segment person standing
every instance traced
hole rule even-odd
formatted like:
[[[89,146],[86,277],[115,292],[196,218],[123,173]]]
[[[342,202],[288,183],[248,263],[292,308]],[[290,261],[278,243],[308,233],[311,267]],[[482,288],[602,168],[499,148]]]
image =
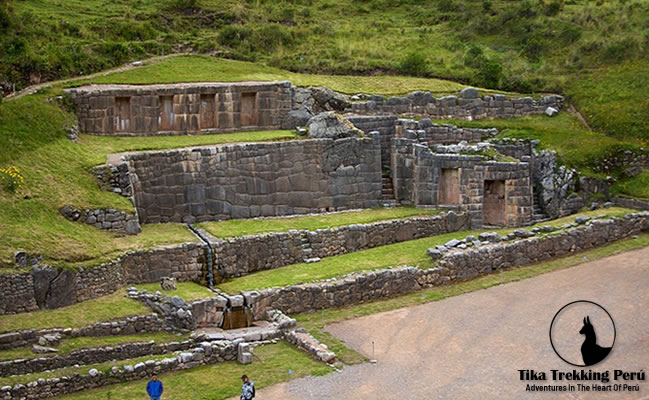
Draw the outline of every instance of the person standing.
[[[255,393],[254,382],[250,381],[247,375],[242,375],[241,379],[242,379],[243,383],[242,386],[242,390],[240,398],[242,400],[251,400],[255,397]]]
[[[150,380],[147,385],[147,393],[150,397],[150,400],[160,400],[163,392],[163,386],[162,382],[158,380],[157,374],[153,374]]]

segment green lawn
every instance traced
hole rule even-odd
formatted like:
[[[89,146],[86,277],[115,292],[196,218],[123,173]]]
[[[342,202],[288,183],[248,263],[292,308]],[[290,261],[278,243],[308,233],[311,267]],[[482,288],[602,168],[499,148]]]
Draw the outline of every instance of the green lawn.
[[[578,265],[588,261],[592,261],[623,252],[649,246],[649,234],[643,233],[634,238],[624,239],[602,247],[592,249],[565,257],[544,262],[520,268],[508,269],[470,280],[432,288],[403,296],[337,309],[328,309],[292,316],[298,320],[298,326],[303,327],[334,351],[342,362],[349,364],[353,364],[366,361],[364,356],[345,346],[343,342],[324,330],[327,325],[337,322],[363,316],[438,300],[498,285],[529,278],[542,274]]]
[[[196,225],[218,238],[225,238],[256,234],[272,232],[286,232],[293,229],[304,230],[312,230],[330,228],[354,224],[364,224],[381,221],[419,216],[440,214],[441,210],[419,209],[412,207],[398,207],[394,208],[381,208],[306,216],[272,218],[227,220],[223,221],[201,223]]]
[[[278,343],[255,348],[254,353],[253,363],[248,365],[242,365],[235,362],[229,362],[200,367],[172,373],[163,374],[159,376],[165,387],[165,400],[208,400],[225,399],[240,394],[241,383],[240,376],[246,373],[255,383],[255,387],[259,389],[278,383],[306,376],[320,376],[333,371],[330,367],[311,358],[305,353],[282,341]],[[147,380],[138,380],[60,397],[61,400],[79,400],[132,399],[140,398],[145,391]]]
[[[119,336],[93,337],[80,337],[67,339],[63,339],[57,347],[59,351],[56,353],[36,354],[31,351],[31,347],[23,347],[0,351],[0,360],[6,360],[24,358],[51,357],[59,355],[63,355],[81,349],[120,345],[126,343],[147,343],[154,340],[157,344],[175,342],[180,342],[188,339],[190,335],[178,335],[165,332],[158,332],[156,333],[149,333]]]
[[[159,283],[141,284],[133,285],[139,290],[147,290],[153,293],[157,291],[170,296],[178,296],[187,302],[191,302],[195,300],[203,299],[213,297],[216,295],[206,287],[193,282],[179,282],[177,285],[177,290],[173,291],[162,290]]]
[[[237,293],[241,291],[252,290],[277,286],[285,286],[331,278],[355,272],[374,270],[392,266],[408,265],[423,268],[429,268],[433,266],[433,260],[426,254],[426,250],[437,245],[442,245],[452,239],[460,239],[470,235],[477,235],[488,230],[475,230],[469,231],[456,232],[374,248],[332,257],[328,257],[317,263],[300,263],[269,270],[260,271],[249,275],[228,280],[216,286],[227,293]],[[603,214],[611,216],[619,216],[633,210],[621,208],[612,208],[584,212],[538,225],[545,225],[560,226],[569,222],[574,222],[575,217],[583,215],[592,216]],[[504,235],[514,230],[514,228],[496,230],[499,234]]]
[[[428,90],[432,92],[441,94],[456,93],[467,85],[446,80],[387,75],[375,76],[349,75],[305,74],[296,73],[256,63],[224,59],[217,59],[210,57],[195,55],[182,55],[165,59],[146,66],[130,70],[93,78],[86,81],[75,82],[74,86],[89,82],[96,83],[143,84],[154,83],[173,83],[178,82],[178,71],[183,70],[182,82],[194,82],[217,81],[231,82],[252,80],[257,81],[267,81],[288,80],[298,86],[326,86],[334,90],[351,94],[362,92],[388,95],[393,94],[402,94],[417,90]]]

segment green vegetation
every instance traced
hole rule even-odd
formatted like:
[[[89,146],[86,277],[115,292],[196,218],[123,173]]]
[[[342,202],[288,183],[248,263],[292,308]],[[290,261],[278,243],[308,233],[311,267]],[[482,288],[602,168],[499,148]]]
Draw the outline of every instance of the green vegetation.
[[[0,351],[0,360],[6,360],[24,358],[28,358],[49,357],[59,355],[63,355],[78,350],[86,348],[93,348],[118,345],[126,343],[147,343],[151,341],[158,343],[180,342],[188,339],[189,335],[179,335],[162,332],[150,333],[131,335],[99,337],[81,337],[62,340],[57,348],[59,353],[36,354],[31,351],[31,347],[23,347]]]
[[[254,80],[261,81],[289,80],[297,86],[326,86],[339,92],[354,94],[360,92],[374,93],[387,95],[392,94],[402,94],[417,90],[427,90],[438,94],[455,93],[465,87],[458,83],[444,80],[429,78],[419,78],[404,76],[380,76],[334,75],[295,73],[261,64],[202,56],[181,55],[154,62],[147,66],[79,81],[74,82],[74,86],[92,82],[93,83],[145,84],[152,83],[174,83],[179,81],[178,70],[183,71],[181,80],[188,82],[221,81],[230,82]]]
[[[75,304],[67,307],[51,310],[41,310],[32,312],[10,315],[0,315],[0,332],[13,331],[28,329],[64,328],[78,328],[86,326],[102,321],[114,320],[133,315],[151,314],[152,310],[139,301],[126,298],[124,290],[119,290],[113,294]]]
[[[538,90],[555,90],[587,67],[616,64],[628,60],[646,60],[648,3],[644,0],[619,0],[606,2],[599,0],[527,0],[518,2],[504,1],[437,0],[423,3],[415,0],[389,1],[385,0],[298,2],[255,2],[244,0],[141,0],[137,2],[107,2],[100,0],[72,0],[57,5],[35,0],[23,1],[7,0],[0,4],[0,26],[3,62],[0,74],[20,87],[35,81],[87,74],[140,58],[180,51],[197,51],[241,60],[263,62],[271,66],[298,72],[347,74],[400,73],[442,77],[490,87],[527,92]]]
[[[649,200],[649,170],[647,170],[642,173],[632,178],[620,180],[619,179],[611,189],[611,192],[625,196],[631,196],[646,200]]]
[[[216,295],[206,287],[193,282],[179,282],[177,285],[177,290],[173,291],[162,290],[159,283],[143,284],[134,285],[139,290],[146,290],[153,293],[158,291],[169,296],[178,296],[187,302],[191,302],[197,300],[213,297]]]
[[[94,368],[105,373],[109,371],[113,366],[122,367],[126,365],[133,365],[139,362],[144,362],[150,360],[159,361],[166,358],[174,357],[174,355],[166,354],[160,355],[152,355],[129,359],[127,360],[113,361],[102,363],[85,365],[77,367],[66,367],[46,372],[42,372],[31,374],[20,375],[7,377],[0,377],[0,385],[5,386],[5,385],[26,384],[41,378],[46,379],[59,378],[65,376],[69,376],[73,374],[86,374],[89,370]]]
[[[149,314],[153,312],[141,302],[127,298],[125,289],[121,289],[109,295],[75,304],[67,307],[50,310],[42,310],[26,313],[0,316],[0,332],[28,329],[62,328],[66,327],[77,328],[90,325],[97,322],[119,319],[126,316],[135,315]],[[199,299],[213,297],[213,293],[205,287],[193,282],[179,282],[177,291],[162,291],[159,283],[134,285],[140,290],[145,289],[153,293],[160,291],[171,296],[176,295],[189,302]]]
[[[454,283],[421,291],[403,296],[337,309],[329,309],[294,316],[298,322],[299,326],[303,327],[322,342],[327,344],[331,350],[335,352],[340,360],[348,365],[366,361],[365,357],[351,349],[346,347],[343,342],[324,330],[326,326],[333,323],[377,313],[434,301],[498,285],[530,278],[542,274],[578,265],[588,261],[592,261],[623,252],[644,247],[649,245],[649,234],[643,233],[634,238],[624,239],[605,246],[589,250],[565,257],[529,266],[501,271],[477,278],[469,281]]]
[[[272,232],[286,232],[293,229],[299,229],[312,230],[337,227],[347,225],[368,223],[419,216],[439,214],[442,210],[420,209],[412,207],[397,207],[395,208],[385,208],[369,209],[319,215],[255,219],[230,220],[197,224],[197,227],[204,229],[212,235],[219,238],[225,238]]]
[[[57,212],[62,206],[68,204],[81,208],[111,208],[132,211],[133,206],[126,198],[100,189],[90,171],[91,167],[105,162],[107,154],[129,150],[162,149],[183,146],[251,141],[282,140],[295,137],[293,133],[282,131],[250,132],[231,134],[168,137],[162,138],[128,138],[82,136],[77,144],[66,138],[64,127],[72,125],[73,115],[62,110],[55,102],[46,102],[47,94],[38,94],[3,103],[0,110],[0,169],[15,165],[24,177],[23,187],[17,194],[7,191],[0,191],[0,266],[11,267],[14,250],[20,249],[33,254],[42,254],[49,263],[60,266],[97,263],[112,258],[126,251],[198,240],[186,228],[179,224],[149,225],[143,227],[143,232],[135,237],[121,237],[116,234],[99,230],[89,225],[68,221]],[[12,272],[11,268],[0,268],[1,272]],[[50,96],[59,92],[50,90]]]
[[[277,344],[263,346],[255,348],[253,364],[247,365],[242,365],[235,362],[229,362],[200,367],[182,371],[160,375],[160,379],[165,383],[165,397],[171,399],[192,399],[201,400],[224,399],[240,394],[241,383],[240,376],[245,373],[253,377],[257,390],[278,383],[306,376],[319,376],[324,375],[332,371],[330,367],[311,358],[305,353],[282,341]],[[147,380],[139,380],[87,391],[60,397],[61,400],[133,399],[141,396]]]
[[[452,239],[460,239],[470,235],[476,235],[487,230],[475,230],[450,233],[431,237],[388,245],[337,256],[328,257],[317,263],[301,263],[270,270],[261,271],[245,276],[229,280],[219,284],[218,288],[228,293],[232,293],[269,287],[282,286],[327,279],[355,272],[374,270],[391,266],[409,265],[424,268],[429,268],[433,266],[433,261],[426,253],[427,249],[438,245],[442,245]],[[584,215],[593,217],[598,215],[619,216],[631,211],[623,208],[611,208],[609,209],[589,211],[547,222],[538,225],[550,225],[558,227],[566,223],[574,222],[575,217]],[[496,230],[499,234],[504,235],[514,230],[513,228]]]

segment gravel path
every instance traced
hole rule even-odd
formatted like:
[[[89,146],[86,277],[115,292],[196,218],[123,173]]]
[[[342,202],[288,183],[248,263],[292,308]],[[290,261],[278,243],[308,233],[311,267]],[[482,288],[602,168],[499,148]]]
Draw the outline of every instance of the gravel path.
[[[627,399],[649,398],[649,381],[641,382],[639,392],[612,393],[574,392],[567,394],[525,392],[526,383],[519,380],[519,369],[572,371],[572,367],[555,356],[548,339],[549,325],[556,311],[573,300],[588,299],[599,303],[611,313],[617,328],[617,339],[614,350],[604,362],[593,367],[593,371],[620,369],[627,371],[649,370],[649,247],[647,247],[556,272],[431,303],[373,315],[332,325],[328,330],[365,355],[372,358],[372,342],[374,342],[376,363],[347,367],[341,372],[321,377],[309,377],[259,390],[256,398],[265,400],[284,399],[498,399],[604,398]],[[552,384],[552,380],[539,383]]]

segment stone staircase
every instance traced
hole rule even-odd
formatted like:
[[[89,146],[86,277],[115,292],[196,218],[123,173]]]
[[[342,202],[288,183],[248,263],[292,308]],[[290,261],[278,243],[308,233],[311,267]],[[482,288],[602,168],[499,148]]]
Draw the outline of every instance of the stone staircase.
[[[393,183],[389,173],[384,173],[382,176],[382,194],[381,203],[383,207],[395,207],[399,204],[395,197]]]
[[[312,257],[313,250],[311,246],[311,242],[307,235],[309,235],[305,232],[302,232],[300,238],[302,250],[302,253],[304,257],[304,262],[307,263],[319,262],[321,259],[318,257]]]
[[[530,224],[535,224],[543,222],[550,220],[550,219],[543,211],[540,205],[540,201],[537,192],[533,189],[532,198],[533,196],[533,210],[532,223]]]

